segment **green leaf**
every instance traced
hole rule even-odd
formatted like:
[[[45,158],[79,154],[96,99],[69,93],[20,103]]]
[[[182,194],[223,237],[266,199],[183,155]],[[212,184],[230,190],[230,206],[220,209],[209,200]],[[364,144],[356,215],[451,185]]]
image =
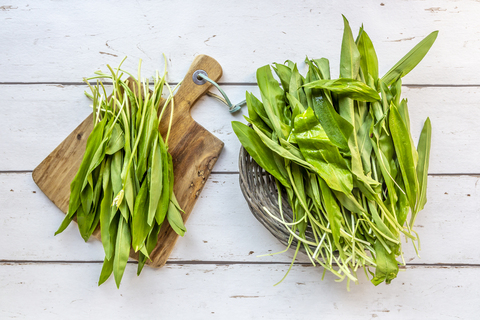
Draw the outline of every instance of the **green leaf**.
[[[340,78],[357,79],[360,66],[360,54],[353,38],[352,32],[346,18],[342,15],[344,22],[344,32],[342,41],[342,45],[340,61]],[[354,126],[355,113],[354,104],[350,97],[343,95],[338,98],[338,106],[337,108],[339,115]],[[357,132],[355,128],[353,132]]]
[[[124,160],[123,157],[125,153],[121,150],[112,155],[111,171],[110,169],[111,174],[111,178],[113,194],[114,197],[118,195],[123,188],[123,184],[121,176],[123,164]],[[117,208],[121,211],[122,216],[126,219],[129,217],[128,207],[125,201],[122,201],[121,205]],[[110,222],[112,220],[116,211],[112,210],[110,218]]]
[[[108,259],[105,257],[101,272],[99,279],[98,286],[99,286],[102,284],[109,278],[113,271],[113,264],[114,258]]]
[[[260,138],[267,148],[268,147],[272,151],[279,156],[292,161],[306,168],[316,171],[316,168],[309,163],[305,161],[303,155],[298,154],[298,150],[284,139],[280,138],[278,140],[283,142],[286,146],[285,148],[281,142],[279,145],[278,141],[273,140],[268,137],[261,132],[254,124],[252,126],[254,130]]]
[[[275,67],[273,67],[274,70],[281,82],[284,91],[289,91],[289,85],[292,74],[292,70],[287,66],[280,64],[274,63]]]
[[[328,90],[337,94],[343,97],[345,97],[360,101],[364,101],[371,102],[380,100],[380,97],[377,92],[364,83],[360,81],[352,79],[344,78],[332,80],[319,80],[308,83],[304,85],[304,87]]]
[[[344,255],[340,241],[341,237],[341,232],[340,232],[343,223],[343,219],[341,211],[338,205],[332,192],[323,179],[318,179],[324,206],[327,213],[327,218],[330,224],[330,228],[332,232],[332,234],[336,247],[339,251],[342,256]]]
[[[426,193],[427,189],[428,171],[430,154],[431,142],[431,136],[432,132],[431,123],[429,118],[427,118],[424,124],[419,140],[418,147],[417,146],[418,154],[417,175],[419,183],[419,190],[417,206],[413,212],[411,220],[409,225],[413,225],[417,213],[423,209],[427,201]]]
[[[121,174],[123,163],[123,153],[122,151],[118,151],[112,155],[111,165],[110,168],[112,188],[114,195],[118,194],[122,188],[122,183]]]
[[[269,65],[267,65],[258,69],[256,74],[257,78],[257,82],[260,90],[265,111],[272,124],[274,130],[279,137],[286,138],[290,131],[289,124],[287,119],[284,114],[285,107],[284,92],[280,87],[277,81],[274,79]]]
[[[157,224],[161,225],[165,219],[168,209],[171,194],[170,189],[170,185],[174,185],[170,180],[170,170],[168,158],[168,153],[165,145],[163,139],[159,136],[159,145],[161,154],[162,166],[163,167],[162,174],[162,191],[157,208],[155,215],[155,219]]]
[[[317,67],[320,75],[320,79],[326,80],[330,80],[330,71],[329,60],[325,58],[320,58],[322,59],[314,59],[312,60],[313,62]]]
[[[312,91],[312,95],[315,94],[315,96],[312,100],[312,108],[323,129],[326,133],[330,141],[342,150],[348,150],[348,140],[353,131],[353,126],[336,112],[333,106],[323,93]]]
[[[144,243],[147,236],[151,229],[148,224],[147,219],[149,211],[148,190],[148,185],[147,181],[144,181],[141,187],[139,192],[136,197],[134,210],[132,216],[131,226],[132,240],[132,246],[136,253]]]
[[[398,223],[403,226],[407,218],[409,211],[409,206],[408,199],[405,193],[404,194],[405,187],[402,176],[401,178],[400,176],[398,180],[397,178],[397,183],[395,186],[395,190],[398,195],[398,200],[395,205],[395,209]]]
[[[130,251],[131,235],[129,227],[127,222],[121,217],[118,226],[118,232],[116,240],[115,249],[114,259],[113,264],[113,271],[116,284],[118,289],[123,276],[128,260]]]
[[[151,177],[148,182],[149,184],[149,190],[148,213],[147,222],[149,226],[152,226],[153,221],[154,221],[158,206],[162,194],[163,188],[163,170],[167,170],[163,166],[161,150],[157,139],[162,139],[158,135],[154,142],[153,146],[151,150],[151,160],[149,165],[151,166],[151,170],[147,177]]]
[[[170,201],[168,210],[167,215],[167,219],[170,225],[175,232],[179,235],[183,237],[186,231],[186,229],[181,213],[178,209],[174,202],[175,201]],[[172,194],[172,198],[175,198],[174,194]]]
[[[307,204],[307,198],[305,190],[304,176],[308,176],[307,175],[304,169],[294,163],[290,163],[290,165],[286,166],[287,171],[289,175],[294,191],[300,203],[299,204],[307,211],[309,210]]]
[[[402,175],[405,185],[406,191],[410,206],[413,212],[415,210],[416,196],[417,198],[418,183],[416,169],[416,164],[414,158],[413,149],[409,135],[409,133],[396,107],[392,105],[390,110],[389,121],[389,125],[394,144],[395,150],[401,170]]]
[[[108,155],[111,155],[115,153],[123,148],[125,144],[124,132],[123,131],[118,123],[117,122],[114,126],[112,131],[110,140],[108,142],[105,153]]]
[[[362,163],[365,173],[369,173],[371,170],[371,163],[372,143],[370,137],[370,130],[373,124],[373,118],[368,114],[358,131],[357,136],[358,150],[361,157]]]
[[[324,179],[330,188],[346,193],[350,193],[353,187],[352,176],[350,171],[347,166],[346,162],[340,154],[338,148],[331,142],[311,109],[307,109],[303,114],[295,117],[295,132],[296,140],[300,148],[300,150],[307,162],[316,168],[316,172]]]
[[[301,152],[295,145],[281,138],[279,138],[280,146],[282,147],[292,155],[293,155],[294,158],[291,160],[296,161],[298,161],[298,159],[304,161],[306,161],[305,160],[302,153]]]
[[[101,210],[100,199],[100,194],[101,196],[105,169],[105,162],[102,162],[99,169],[97,166],[98,173],[95,174],[95,184],[93,192],[91,212],[88,215],[87,223],[86,228],[87,233],[85,235],[84,239],[89,239],[97,227],[100,219]]]
[[[406,126],[407,130],[411,131],[410,130],[410,121],[407,104],[407,100],[405,99],[404,99],[398,104],[394,104],[396,105],[400,115],[402,118],[402,119]]]
[[[340,204],[348,210],[355,213],[360,214],[366,213],[365,212],[364,208],[360,205],[355,197],[352,193],[347,194],[333,190],[332,190]]]
[[[149,256],[154,249],[155,248],[158,241],[158,237],[161,227],[161,225],[159,225],[154,222],[154,225],[151,230],[147,238],[145,246]],[[137,271],[137,275],[141,275],[140,274],[147,259],[147,256],[146,256],[141,253],[140,252],[141,259],[139,256]]]
[[[372,219],[377,228],[385,235],[393,239],[397,238],[390,230],[381,218],[378,213],[376,204],[372,201],[368,201],[367,203],[369,208],[369,212],[371,213],[372,217]]]
[[[173,161],[172,157],[170,153],[167,153],[168,166],[169,180],[168,178],[169,184],[169,191],[170,199],[171,201],[174,197],[173,188],[174,190],[174,176]]]
[[[126,177],[123,183],[124,201],[128,205],[128,210],[121,210],[122,214],[125,214],[124,217],[127,221],[129,218],[128,212],[134,212],[134,201],[136,193],[138,192],[136,186],[134,174],[134,170],[128,170],[127,161],[124,161],[124,165],[122,171],[122,176],[126,176]]]
[[[154,142],[158,139],[159,135],[158,128],[159,124],[158,123],[157,112],[155,108],[149,107],[146,113],[146,117],[143,132],[139,133],[142,135],[139,142],[137,154],[137,160],[138,158],[136,174],[139,180],[141,180],[147,169],[147,163],[150,155],[154,152],[152,149]]]
[[[396,64],[382,77],[382,80],[388,87],[398,79],[403,77],[407,74],[422,60],[429,50],[435,41],[438,35],[438,31],[434,31],[419,43],[411,50]]]
[[[414,157],[414,162],[417,163],[418,161],[418,153],[414,146],[413,138],[412,138],[410,130],[410,121],[407,103],[407,99],[403,99],[399,104],[395,104],[395,106],[397,106],[398,111],[406,127],[411,144],[412,148],[412,152]]]
[[[111,159],[108,159],[106,165],[106,169],[104,181],[103,186],[103,193],[104,195],[100,205],[100,216],[101,238],[106,258],[113,261],[112,257],[114,249],[114,242],[110,242],[110,223],[111,213],[112,209],[111,206],[113,199],[112,194],[113,196],[112,186],[110,178],[110,173]]]
[[[342,42],[340,61],[340,78],[345,78],[356,79],[360,65],[360,53],[355,43],[352,32],[347,19],[342,15],[344,23],[344,30]]]
[[[380,170],[377,174],[382,176],[388,191],[388,197],[392,205],[396,203],[398,198],[397,197],[396,186],[394,180],[397,174],[393,174],[389,161],[386,159],[389,159],[378,146],[377,141],[372,139],[372,147],[374,151],[376,157],[376,161]]]
[[[401,109],[400,98],[401,98],[402,82],[401,78],[400,78],[394,82],[390,87],[390,91],[391,91],[393,97],[391,102],[389,103],[393,103],[399,110],[399,112],[402,116],[403,118],[403,113]],[[407,125],[407,128],[410,129],[409,126],[409,121],[408,124],[405,118],[404,121]]]
[[[259,100],[252,94],[248,92],[246,92],[246,100],[249,114],[249,118],[256,122],[258,116],[270,129],[266,129],[270,132],[273,130],[273,126],[265,110],[263,103]]]
[[[292,108],[292,118],[294,118],[299,114],[303,113],[306,109],[306,106],[301,103],[296,97],[287,92],[286,95],[287,98],[290,103],[290,107]]]
[[[278,168],[276,164],[271,150],[266,146],[262,140],[254,130],[246,125],[237,121],[233,121],[232,124],[233,129],[239,140],[242,145],[254,160],[263,168],[277,179],[281,183],[285,186],[289,186],[290,184],[287,178],[282,173]]]
[[[272,133],[272,126],[270,121],[268,117],[265,112],[263,105],[253,94],[246,92],[246,100],[248,111],[249,116],[247,120],[248,121],[254,124],[259,128],[267,135],[271,137]]]
[[[289,85],[289,89],[287,93],[288,96],[288,94],[296,98],[303,106],[307,107],[308,103],[307,102],[307,98],[303,88],[303,85],[305,80],[299,72],[296,64],[294,64],[292,70],[292,74]]]
[[[362,27],[359,35],[356,42],[358,50],[360,54],[360,66],[366,79],[369,74],[374,80],[378,79],[378,61],[376,53],[372,42],[368,35]]]
[[[83,206],[79,206],[79,207],[76,212],[77,223],[78,225],[80,234],[84,240],[84,241],[88,241],[88,239],[85,240],[84,235],[86,232],[85,227],[87,223],[86,222],[87,217],[85,216],[89,213],[84,212]]]
[[[351,171],[354,175],[363,185],[369,193],[374,194],[377,192],[375,189],[380,189],[380,183],[374,180],[370,177],[365,174],[362,162],[362,158],[358,144],[356,135],[351,134],[348,144],[349,142],[349,147],[351,158]]]
[[[389,254],[387,252],[381,243],[377,240],[374,245],[375,251],[375,261],[377,265],[375,271],[375,277],[370,281],[376,286],[385,281],[388,285],[397,275],[399,270],[398,263],[395,259],[395,253],[393,252]]]
[[[56,235],[64,231],[68,225],[69,225],[81,203],[80,195],[82,191],[87,183],[87,178],[90,173],[89,169],[96,152],[101,146],[103,139],[103,134],[105,126],[107,122],[107,118],[106,117],[96,125],[89,136],[87,140],[86,150],[78,171],[70,185],[70,192],[69,207],[66,215],[61,225],[54,235]]]

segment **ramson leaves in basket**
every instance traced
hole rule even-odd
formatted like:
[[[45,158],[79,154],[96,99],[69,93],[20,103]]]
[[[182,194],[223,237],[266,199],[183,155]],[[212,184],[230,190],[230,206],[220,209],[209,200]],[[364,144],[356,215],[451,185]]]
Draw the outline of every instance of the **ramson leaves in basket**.
[[[274,78],[269,65],[257,69],[257,80],[261,95],[261,101],[247,92],[248,118],[249,126],[233,121],[233,128],[242,145],[253,159],[277,180],[279,215],[274,215],[265,207],[261,208],[266,219],[283,225],[289,248],[295,239],[297,245],[294,258],[301,247],[314,265],[318,264],[341,280],[357,281],[357,270],[362,267],[367,275],[372,274],[371,282],[375,285],[383,282],[390,283],[397,275],[400,263],[396,259],[402,257],[401,234],[411,241],[417,251],[418,234],[412,229],[417,213],[425,207],[432,124],[427,117],[416,148],[411,135],[407,101],[401,98],[401,78],[413,69],[427,53],[438,34],[433,31],[380,79],[378,72],[378,59],[371,40],[362,26],[356,39],[352,35],[348,22],[344,17],[344,30],[341,53],[339,78],[331,79],[329,62],[326,58],[305,60],[308,70],[304,77],[300,74],[296,64],[288,60],[283,64],[274,63],[273,69],[279,80]],[[280,192],[286,196],[293,213],[292,220],[285,219]]]

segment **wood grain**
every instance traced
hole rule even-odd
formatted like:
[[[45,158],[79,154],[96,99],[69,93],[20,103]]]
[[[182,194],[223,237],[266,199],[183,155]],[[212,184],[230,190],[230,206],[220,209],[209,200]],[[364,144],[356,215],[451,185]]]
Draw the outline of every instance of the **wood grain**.
[[[83,121],[90,111],[88,99],[84,95],[85,86],[66,86],[60,87],[53,85],[0,85],[0,106],[9,106],[0,111],[0,171],[19,170],[32,170],[73,130]],[[413,87],[403,86],[402,97],[408,99],[412,136],[416,145],[426,117],[430,117],[432,124],[432,146],[429,173],[438,174],[449,174],[480,173],[480,134],[480,127],[476,119],[480,119],[480,87]],[[214,172],[238,172],[238,153],[240,144],[231,127],[231,120],[246,122],[243,116],[248,114],[247,107],[232,115],[223,104],[204,95],[195,104],[192,110],[192,117],[226,144],[215,166]],[[251,92],[260,98],[259,87],[251,85],[229,85],[223,87],[233,103],[245,100],[245,91]]]
[[[389,285],[374,286],[367,280],[363,271],[358,271],[359,285],[350,284],[350,293],[346,289],[346,282],[336,283],[329,272],[322,281],[322,268],[295,265],[284,282],[277,286],[273,286],[287,272],[288,264],[251,265],[247,264],[220,265],[212,264],[170,264],[160,269],[145,268],[139,278],[135,274],[136,265],[128,263],[120,290],[115,289],[112,278],[99,288],[94,281],[84,280],[98,277],[101,267],[100,263],[73,263],[52,264],[32,263],[12,264],[0,263],[0,284],[9,293],[2,296],[2,318],[39,319],[123,319],[156,318],[154,312],[161,313],[162,318],[247,320],[252,319],[289,320],[293,319],[404,320],[427,320],[452,319],[476,320],[480,311],[480,267],[411,266]],[[29,301],[27,309],[24,302]]]
[[[169,262],[194,261],[199,264],[213,262],[221,264],[250,263],[289,263],[294,255],[294,248],[280,255],[257,257],[259,255],[281,251],[285,249],[251,214],[239,188],[239,174],[220,174],[212,173],[198,199],[187,225],[188,231],[184,237],[179,239],[169,258]],[[101,242],[94,240],[85,243],[79,235],[77,225],[72,223],[61,235],[53,236],[63,219],[61,212],[38,188],[32,180],[30,173],[1,173],[0,180],[1,226],[0,243],[7,244],[0,251],[0,260],[43,261],[69,261],[82,263],[88,261],[103,261],[104,251]],[[445,175],[447,176],[430,176],[428,182],[428,201],[424,209],[419,214],[413,228],[418,232],[421,242],[420,259],[416,254],[411,242],[402,242],[405,261],[409,264],[461,264],[480,265],[480,247],[475,239],[480,239],[480,176],[467,175],[459,176]],[[299,254],[296,261],[309,263],[309,258]],[[97,281],[98,273],[91,278],[84,281]]]
[[[143,59],[144,74],[152,74],[162,63],[162,51],[168,56],[170,81],[178,82],[182,79],[193,56],[200,51],[218,58],[226,73],[221,82],[254,83],[256,69],[269,63],[291,60],[303,67],[305,57],[330,59],[331,73],[335,78],[339,71],[339,57],[343,28],[342,13],[349,19],[355,37],[362,23],[372,40],[378,56],[379,71],[382,75],[416,44],[435,29],[440,31],[436,42],[426,57],[403,81],[409,84],[480,84],[480,59],[475,59],[480,49],[479,33],[478,2],[469,0],[352,1],[348,0],[326,1],[259,1],[255,0],[229,1],[229,5],[220,8],[217,1],[204,1],[186,0],[180,7],[176,1],[153,1],[143,0],[119,3],[114,0],[72,2],[16,0],[13,9],[0,11],[2,19],[2,39],[9,45],[0,51],[1,80],[13,82],[78,82],[93,71],[109,63],[116,65],[127,55],[124,68],[135,70],[139,58]],[[118,17],[128,17],[129,23],[118,23]],[[176,26],[169,30],[166,26]]]
[[[68,211],[68,205],[70,193],[69,186],[80,166],[85,150],[88,137],[93,129],[93,124],[92,115],[90,115],[51,153],[35,168],[32,174],[33,179],[39,187],[56,206],[65,213]]]
[[[221,66],[211,57],[204,55],[199,55],[195,59],[185,77],[184,81],[175,95],[175,106],[172,120],[172,127],[168,143],[169,151],[173,159],[174,175],[175,179],[174,189],[178,202],[185,212],[183,216],[184,222],[187,220],[202,189],[216,162],[224,144],[216,137],[194,121],[190,114],[190,110],[197,100],[210,88],[211,84],[196,85],[192,80],[193,73],[198,69],[205,70],[212,80],[217,81],[222,75]],[[35,168],[32,174],[33,179],[50,200],[66,214],[70,192],[69,187],[80,165],[85,149],[88,137],[93,128],[93,121],[90,115],[46,158]],[[150,256],[151,260],[146,263],[154,267],[160,267],[165,264],[174,246],[178,236],[168,224],[163,224],[159,237],[159,243]],[[165,113],[159,128],[165,138],[170,117],[171,103],[165,109]],[[100,238],[98,230],[94,233],[94,237]],[[131,257],[136,258],[136,254],[132,252]]]

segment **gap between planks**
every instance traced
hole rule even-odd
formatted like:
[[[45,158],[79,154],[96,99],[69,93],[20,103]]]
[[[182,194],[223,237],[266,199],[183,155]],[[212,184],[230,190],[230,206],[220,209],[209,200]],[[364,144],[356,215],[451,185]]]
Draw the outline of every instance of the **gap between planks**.
[[[480,173],[429,173],[428,176],[468,176],[479,177]],[[32,170],[0,170],[0,174],[20,174],[31,173],[34,171]],[[216,174],[220,175],[223,174],[228,175],[232,175],[239,174],[239,171],[212,171],[211,174]]]
[[[181,259],[177,261],[167,261],[166,265],[216,265],[220,266],[231,265],[290,265],[292,262],[266,262],[258,261],[260,262],[250,261],[211,261],[189,260],[182,261]],[[103,260],[82,261],[74,260],[0,260],[0,265],[12,265],[16,264],[20,265],[31,264],[103,264]],[[424,264],[420,263],[407,263],[405,267],[444,268],[455,268],[459,267],[480,268],[480,264],[450,263],[439,263],[435,264],[429,263]],[[316,267],[308,262],[295,262],[294,265],[308,267]],[[127,264],[138,264],[138,262],[130,260]]]
[[[73,86],[77,86],[82,85],[86,86],[86,82],[0,82],[0,85],[50,85]],[[439,87],[439,88],[446,87],[480,87],[480,84],[402,84],[402,87],[416,88]],[[258,84],[255,82],[218,82],[219,85],[224,86],[255,86]],[[178,84],[178,82],[169,82],[170,86],[174,86]],[[105,85],[112,85],[112,82],[104,82]]]
[[[18,174],[31,173],[34,171],[32,170],[0,170],[0,174]],[[239,171],[212,171],[211,174],[239,174]]]

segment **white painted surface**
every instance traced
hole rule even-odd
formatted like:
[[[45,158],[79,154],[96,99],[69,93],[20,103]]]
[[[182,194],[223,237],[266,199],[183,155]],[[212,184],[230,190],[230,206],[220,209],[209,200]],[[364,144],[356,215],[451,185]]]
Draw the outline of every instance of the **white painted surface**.
[[[341,13],[349,19],[355,36],[362,22],[374,42],[379,57],[380,73],[383,74],[417,43],[432,31],[439,30],[440,34],[434,49],[417,69],[405,79],[405,83],[440,84],[480,84],[480,60],[471,58],[480,51],[478,8],[478,1],[352,1],[346,0],[330,2],[309,1],[220,1],[216,0],[188,1],[181,5],[175,1],[97,1],[91,0],[78,2],[58,1],[32,1],[20,0],[0,10],[3,43],[7,50],[0,50],[2,81],[28,82],[33,81],[76,82],[107,63],[117,65],[124,56],[130,57],[126,67],[135,67],[139,58],[144,60],[148,72],[163,65],[161,54],[165,53],[171,62],[171,79],[178,81],[185,73],[194,55],[204,53],[217,58],[225,70],[224,82],[254,82],[255,68],[273,62],[282,62],[286,59],[301,63],[307,55],[313,58],[326,57],[331,60],[332,74],[337,74],[343,24]]]
[[[313,1],[176,1],[24,1],[0,5],[0,219],[0,319],[154,318],[165,317],[236,319],[298,319],[302,318],[357,319],[477,319],[480,311],[479,273],[480,195],[478,183],[480,170],[480,86],[480,21],[480,4],[476,1],[333,1],[328,3]],[[135,276],[136,264],[129,264],[120,290],[115,289],[112,279],[100,287],[95,286],[104,256],[99,241],[83,243],[74,224],[58,237],[52,235],[64,216],[39,190],[31,179],[31,172],[90,112],[88,99],[83,96],[84,86],[74,84],[108,63],[115,67],[124,56],[129,56],[125,68],[134,70],[140,57],[144,62],[144,76],[163,67],[161,52],[167,55],[171,82],[182,79],[195,54],[206,53],[218,60],[224,69],[222,82],[232,101],[244,100],[245,91],[259,92],[254,85],[256,69],[268,63],[290,59],[300,63],[306,55],[313,58],[325,56],[331,60],[332,74],[337,74],[342,28],[341,12],[347,16],[355,33],[362,22],[375,44],[382,74],[432,30],[439,30],[440,34],[431,51],[415,70],[405,78],[404,83],[421,85],[404,87],[404,96],[409,99],[413,135],[416,140],[427,115],[432,119],[433,135],[428,201],[415,226],[422,240],[421,260],[407,244],[405,254],[408,266],[390,286],[373,287],[363,275],[349,293],[329,276],[322,282],[320,269],[296,265],[281,286],[273,287],[287,269],[293,252],[259,259],[255,255],[282,250],[282,246],[251,215],[239,189],[237,160],[239,144],[231,130],[230,121],[243,119],[241,114],[231,116],[222,105],[208,98],[202,98],[192,112],[195,119],[225,142],[225,148],[187,224],[187,235],[179,240],[168,265],[158,271],[146,267],[140,277]]]
[[[250,212],[238,184],[238,174],[212,174],[205,186],[187,224],[187,232],[184,238],[180,238],[171,256],[170,261],[265,262],[290,262],[294,252],[267,257],[257,258],[257,255],[281,251],[283,247],[254,217]],[[16,245],[6,246],[0,251],[0,260],[87,261],[99,261],[103,259],[103,249],[99,241],[91,240],[87,243],[80,237],[75,222],[63,233],[54,237],[53,235],[64,217],[63,213],[40,191],[31,178],[31,173],[0,174],[0,200],[2,204],[2,224],[4,231],[0,233],[0,243]],[[480,264],[480,248],[474,239],[480,239],[480,214],[480,193],[479,176],[430,176],[427,207],[419,214],[414,228],[420,235],[422,249],[420,253],[421,258],[417,257],[410,243],[403,243],[406,262],[426,264],[453,264],[457,263]],[[307,262],[308,258],[302,257],[299,261]]]
[[[274,287],[288,269],[288,265],[211,265],[207,264],[183,265],[168,265],[159,270],[147,269],[140,276],[136,277],[136,265],[129,263],[119,291],[111,279],[104,285],[97,287],[94,281],[84,280],[98,277],[101,267],[100,263],[65,264],[0,264],[0,279],[3,295],[1,309],[5,317],[57,319],[143,319],[147,318],[162,319],[168,318],[189,319],[367,319],[477,319],[480,308],[480,267],[458,267],[446,268],[414,266],[399,274],[398,279],[390,285],[371,286],[363,274],[359,274],[359,285],[351,284],[351,291],[347,293],[345,281],[337,284],[329,274],[321,281],[322,271],[313,267],[295,266],[285,281]],[[24,297],[37,297],[29,301]]]
[[[0,109],[0,137],[10,137],[0,139],[0,170],[32,170],[80,123],[91,113],[90,100],[84,96],[85,86],[33,85],[0,85],[0,105],[5,106]],[[403,95],[408,101],[413,139],[416,143],[426,118],[430,117],[433,127],[430,173],[438,174],[451,173],[480,173],[480,148],[474,147],[480,144],[480,127],[477,122],[480,117],[480,87],[403,87]],[[243,114],[248,115],[246,108],[234,115],[230,114],[224,105],[208,97],[204,97],[191,109],[194,119],[224,142],[225,146],[214,169],[215,172],[238,172],[238,153],[240,145],[231,127],[231,121],[244,121]],[[225,90],[234,103],[244,100],[246,91],[252,92],[260,98],[258,87],[249,85],[225,86]]]

